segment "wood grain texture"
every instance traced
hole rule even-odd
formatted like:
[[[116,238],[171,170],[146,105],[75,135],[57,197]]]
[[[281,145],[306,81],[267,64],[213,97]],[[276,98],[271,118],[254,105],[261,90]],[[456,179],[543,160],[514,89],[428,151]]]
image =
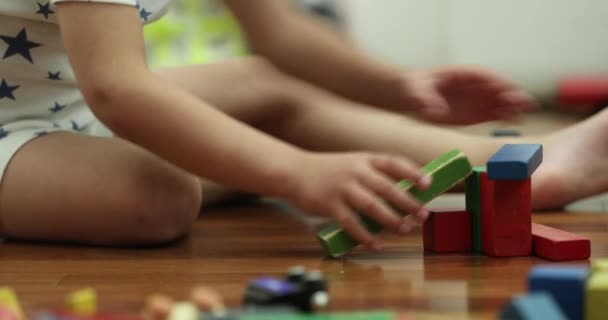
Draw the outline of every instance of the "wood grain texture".
[[[403,311],[417,319],[456,318],[468,317],[478,319],[494,317],[512,295],[525,291],[527,273],[531,266],[548,261],[533,257],[500,258],[455,254],[440,254],[424,253],[420,228],[404,238],[384,233],[385,249],[381,254],[371,255],[359,248],[341,260],[327,259],[315,236],[318,225],[279,206],[269,205],[249,206],[211,210],[202,214],[189,236],[181,241],[163,247],[139,249],[114,249],[60,245],[48,245],[8,242],[0,244],[0,284],[14,287],[26,311],[62,306],[66,293],[85,287],[94,287],[98,292],[101,311],[138,311],[147,295],[159,292],[185,298],[193,285],[208,285],[217,289],[226,299],[229,306],[238,307],[247,281],[261,275],[283,276],[288,267],[297,264],[322,270],[328,278],[333,301],[332,310],[388,309]],[[592,258],[608,257],[608,215],[586,214],[542,213],[532,216],[535,222],[578,233],[592,240]]]

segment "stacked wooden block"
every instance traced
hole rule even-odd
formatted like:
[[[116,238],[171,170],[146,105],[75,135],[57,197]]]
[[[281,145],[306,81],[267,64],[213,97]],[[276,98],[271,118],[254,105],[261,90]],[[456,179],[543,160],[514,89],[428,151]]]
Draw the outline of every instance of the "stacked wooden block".
[[[570,260],[588,259],[590,255],[590,240],[577,235],[531,222],[531,176],[542,161],[542,144],[506,144],[488,160],[486,167],[476,167],[466,181],[466,210],[434,211],[423,227],[425,250],[442,253],[473,252],[495,257],[509,257],[534,255],[551,260],[561,261]]]
[[[601,260],[593,263],[591,270],[585,266],[558,266],[554,265],[533,267],[528,276],[528,294],[513,298],[502,311],[500,317],[502,319],[520,319],[524,320],[549,319],[592,320],[608,319],[608,309],[605,304],[608,300],[608,260]]]

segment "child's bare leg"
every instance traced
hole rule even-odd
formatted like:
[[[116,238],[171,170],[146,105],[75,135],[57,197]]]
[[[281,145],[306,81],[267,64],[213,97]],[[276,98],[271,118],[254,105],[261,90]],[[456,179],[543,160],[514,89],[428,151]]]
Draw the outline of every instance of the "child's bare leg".
[[[580,198],[608,191],[608,175],[596,174],[608,170],[608,146],[602,138],[608,136],[608,110],[576,126],[547,136],[501,139],[469,135],[417,122],[400,115],[363,106],[310,85],[282,73],[261,59],[251,58],[219,64],[169,70],[163,71],[166,76],[238,119],[292,143],[313,150],[372,150],[402,154],[422,164],[451,149],[458,148],[464,151],[475,165],[482,165],[503,143],[542,143],[545,148],[544,163],[534,175],[533,204],[536,209],[559,207]]]
[[[198,214],[201,200],[201,191],[198,179],[144,150],[120,139],[92,137],[64,132],[57,132],[40,137],[24,145],[14,156],[5,173],[0,190],[0,235],[11,238],[50,241],[59,241],[105,245],[140,245],[161,243],[173,240],[185,234]]]

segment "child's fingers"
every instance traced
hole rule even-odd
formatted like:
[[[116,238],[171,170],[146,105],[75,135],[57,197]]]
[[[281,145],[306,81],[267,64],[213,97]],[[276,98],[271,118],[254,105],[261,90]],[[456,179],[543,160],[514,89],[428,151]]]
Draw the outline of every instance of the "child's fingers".
[[[400,218],[382,201],[374,194],[368,191],[364,188],[360,186],[352,186],[347,192],[346,199],[352,207],[356,209],[363,214],[376,221],[391,230],[398,231],[400,224]]]
[[[174,305],[174,301],[168,296],[159,294],[155,294],[148,297],[146,300],[144,308],[144,317],[151,320],[166,320],[170,313]]]
[[[413,214],[419,216],[422,220],[426,219],[426,210],[421,203],[416,200],[407,192],[405,192],[401,189],[392,181],[383,175],[376,173],[370,173],[363,181],[366,187],[372,190],[383,199],[391,203],[396,208],[404,213]]]
[[[215,314],[218,313],[225,313],[226,309],[222,299],[218,292],[208,287],[195,287],[191,292],[190,296],[191,302],[195,305],[201,310],[210,311]]]
[[[420,170],[419,166],[412,162],[406,159],[398,157],[381,155],[374,155],[371,161],[372,164],[376,169],[381,171],[389,176],[400,180],[403,179],[414,182],[419,189],[425,189],[429,187],[431,183],[431,178]]]
[[[330,210],[331,214],[338,224],[353,238],[358,242],[366,246],[373,251],[380,251],[382,247],[380,241],[363,227],[357,215],[347,206],[343,202],[338,202],[330,205]]]

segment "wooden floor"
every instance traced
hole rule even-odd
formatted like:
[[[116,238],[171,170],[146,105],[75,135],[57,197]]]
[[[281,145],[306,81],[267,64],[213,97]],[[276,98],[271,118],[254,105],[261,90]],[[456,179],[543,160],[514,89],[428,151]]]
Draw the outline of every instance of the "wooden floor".
[[[333,310],[388,309],[404,312],[416,318],[492,318],[511,295],[524,291],[526,274],[531,266],[547,262],[533,257],[499,259],[468,255],[432,255],[423,252],[420,229],[404,239],[385,234],[386,250],[374,256],[360,250],[342,260],[326,259],[314,236],[314,224],[298,215],[272,205],[249,205],[205,212],[187,239],[165,247],[135,250],[124,250],[70,246],[53,246],[23,243],[0,243],[0,284],[11,286],[16,290],[25,308],[30,311],[61,306],[66,293],[79,288],[90,286],[99,291],[101,308],[107,310],[138,311],[146,295],[159,292],[185,297],[190,287],[198,284],[212,286],[222,293],[231,307],[237,307],[248,279],[266,274],[281,276],[288,267],[298,264],[322,270],[329,280]],[[545,213],[534,215],[533,220],[579,233],[592,238],[592,257],[608,257],[608,215],[597,214]]]

